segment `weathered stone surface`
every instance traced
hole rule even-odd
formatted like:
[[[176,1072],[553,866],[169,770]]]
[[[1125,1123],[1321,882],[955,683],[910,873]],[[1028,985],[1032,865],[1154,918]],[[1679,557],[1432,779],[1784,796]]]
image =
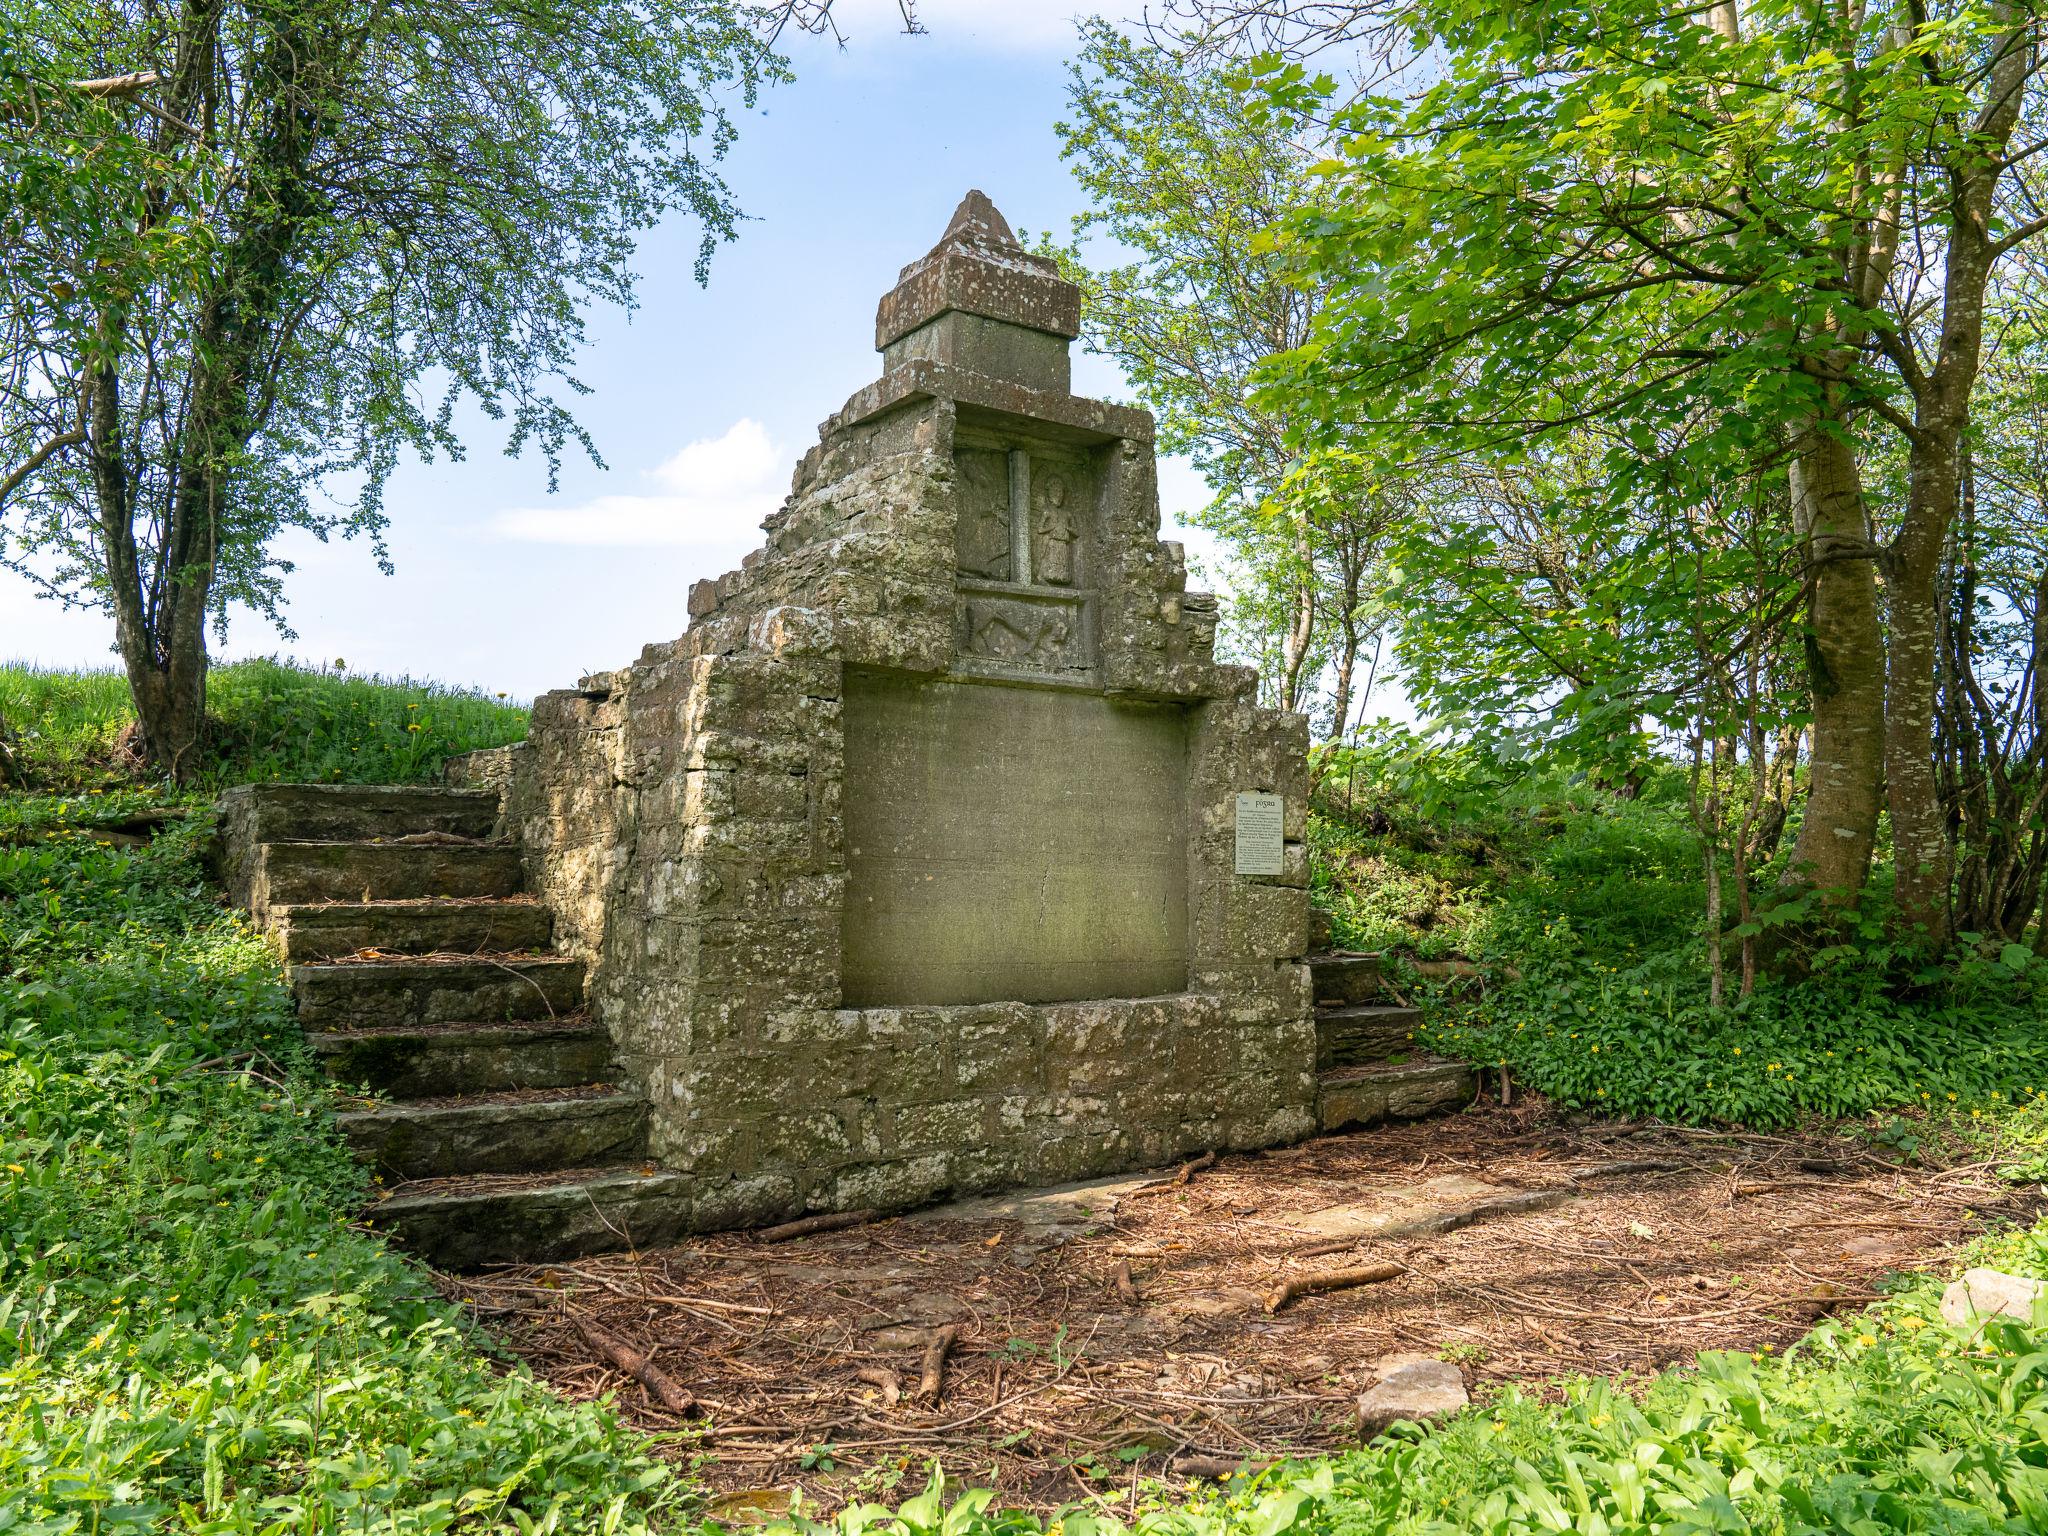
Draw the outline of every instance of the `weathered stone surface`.
[[[1317,1062],[1320,1070],[1382,1062],[1398,1054],[1414,1052],[1413,1037],[1422,1022],[1419,1010],[1406,1007],[1368,1004],[1319,1009],[1317,1016]]]
[[[1333,1070],[1322,1075],[1319,1086],[1319,1119],[1325,1132],[1376,1125],[1390,1119],[1421,1118],[1460,1107],[1471,1100],[1476,1086],[1473,1071],[1466,1063],[1423,1057],[1408,1062]]]
[[[369,1220],[436,1268],[461,1271],[496,1263],[567,1259],[616,1248],[625,1240],[644,1248],[668,1241],[690,1229],[695,1183],[688,1176],[646,1168],[616,1168],[592,1176],[481,1188],[455,1179],[417,1182],[370,1209]]]
[[[261,918],[273,906],[335,902],[411,900],[435,897],[498,897],[516,892],[522,879],[518,849],[501,844],[417,844],[322,842],[284,842],[257,845],[253,863],[253,885],[243,893],[243,901]]]
[[[1381,962],[1378,955],[1343,952],[1330,952],[1310,956],[1308,963],[1313,993],[1316,1003],[1345,1006],[1374,1003],[1384,999]]]
[[[609,1034],[593,1021],[493,1024],[361,1030],[312,1034],[307,1039],[328,1074],[340,1083],[400,1099],[488,1093],[518,1089],[569,1087],[602,1080],[610,1069],[612,1052]]]
[[[1981,1267],[1970,1269],[1945,1289],[1940,1305],[1940,1314],[1944,1320],[1958,1327],[1969,1326],[1991,1316],[2004,1316],[2031,1322],[2038,1301],[2048,1290],[2048,1283]]]
[[[404,785],[369,785],[256,784],[231,787],[220,799],[219,810],[224,822],[248,824],[242,835],[249,844],[286,840],[321,840],[344,841],[434,833],[481,839],[491,836],[499,814],[499,796],[493,791]]]
[[[858,672],[849,677],[846,697],[847,865],[841,982],[848,1005],[987,1002],[1147,996],[1182,991],[1187,980],[1186,849],[1184,814],[1185,721],[1178,707],[1120,705],[1097,695],[947,682],[915,682]]]
[[[1460,1370],[1448,1363],[1428,1356],[1400,1355],[1381,1360],[1376,1369],[1378,1381],[1360,1397],[1358,1405],[1361,1431],[1366,1438],[1377,1436],[1397,1422],[1428,1423],[1460,1412],[1470,1403]]]
[[[304,964],[292,968],[291,979],[301,1023],[310,1031],[568,1017],[578,1011],[582,1000],[584,966],[579,960],[557,957],[479,961],[417,960]]]
[[[459,901],[430,899],[422,900],[270,906],[271,926],[281,937],[288,962],[333,959],[373,948],[394,953],[496,953],[543,949],[549,942],[552,920],[545,905],[532,901]]]
[[[337,1125],[357,1158],[396,1178],[413,1179],[459,1174],[512,1173],[603,1165],[635,1154],[642,1143],[646,1106],[637,1096],[617,1092],[597,1096],[447,1104],[391,1104],[337,1115]]]

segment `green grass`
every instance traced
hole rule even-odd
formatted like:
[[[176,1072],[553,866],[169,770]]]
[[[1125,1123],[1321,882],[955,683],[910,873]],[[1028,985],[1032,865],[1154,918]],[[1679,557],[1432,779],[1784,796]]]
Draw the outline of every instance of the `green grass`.
[[[0,798],[0,825],[33,826],[41,836],[0,850],[0,1529],[12,1533],[283,1533],[638,1530],[678,1506],[688,1490],[600,1407],[565,1405],[521,1369],[494,1366],[420,1273],[349,1222],[363,1195],[362,1175],[334,1134],[328,1087],[305,1052],[272,949],[216,904],[196,857],[204,824],[179,825],[140,850],[105,846],[93,829],[131,811],[131,795]]]
[[[523,739],[527,711],[500,696],[404,677],[362,676],[267,658],[217,666],[209,676],[209,735],[204,785],[215,788],[241,782],[397,783],[432,780],[448,756]],[[17,753],[40,787],[79,788],[117,784],[125,776],[113,770],[116,738],[134,717],[124,677],[115,672],[63,671],[0,663],[0,718],[19,739]]]

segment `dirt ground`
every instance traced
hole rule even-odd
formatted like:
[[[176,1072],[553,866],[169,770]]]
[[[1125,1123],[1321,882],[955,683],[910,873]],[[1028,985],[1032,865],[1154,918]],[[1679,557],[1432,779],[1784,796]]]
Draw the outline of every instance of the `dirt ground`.
[[[691,1430],[673,1443],[736,1514],[780,1510],[797,1484],[812,1507],[916,1491],[931,1461],[1018,1504],[1050,1506],[1281,1456],[1357,1443],[1356,1401],[1383,1356],[1418,1351],[1457,1363],[1476,1398],[1503,1384],[1582,1372],[1632,1378],[1711,1349],[1786,1345],[1827,1310],[1860,1306],[1886,1272],[1926,1267],[1991,1221],[2027,1217],[2034,1196],[1999,1185],[1985,1166],[1901,1167],[1861,1141],[1561,1124],[1534,1105],[1385,1128],[1070,1190],[975,1201],[780,1243],[732,1233],[658,1251],[445,1280],[446,1290],[569,1397],[615,1392],[625,1417],[651,1431]],[[645,1354],[697,1401],[688,1416],[671,1413],[602,1353],[607,1341]],[[1272,1304],[1286,1280],[1378,1265],[1393,1277]],[[936,1334],[950,1328],[936,1402],[919,1390]]]

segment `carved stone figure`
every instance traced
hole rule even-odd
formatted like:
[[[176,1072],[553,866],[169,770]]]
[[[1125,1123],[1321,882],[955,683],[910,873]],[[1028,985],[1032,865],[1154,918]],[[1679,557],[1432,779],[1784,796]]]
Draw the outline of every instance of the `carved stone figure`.
[[[956,534],[957,566],[962,574],[993,580],[1012,580],[1012,553],[1009,473],[1007,457],[999,451],[963,448],[956,453],[959,513]]]
[[[1073,643],[1076,636],[1073,617],[1065,609],[997,599],[967,604],[966,649],[969,654],[1021,667],[1056,670],[1074,667]]]
[[[1033,492],[1036,505],[1033,521],[1033,574],[1037,581],[1049,585],[1070,586],[1075,584],[1075,548],[1078,532],[1072,500],[1073,494],[1066,471],[1049,469],[1034,478]]]

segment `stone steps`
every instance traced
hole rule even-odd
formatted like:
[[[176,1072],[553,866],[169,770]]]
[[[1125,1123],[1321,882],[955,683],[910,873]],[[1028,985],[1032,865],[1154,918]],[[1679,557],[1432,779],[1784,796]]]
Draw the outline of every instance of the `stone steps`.
[[[304,963],[291,967],[290,974],[301,1024],[310,1032],[430,1025],[468,1021],[500,1022],[566,1018],[577,1013],[582,1005],[583,962],[555,955],[508,955],[504,956],[425,957]]]
[[[677,1235],[688,1216],[687,1179],[642,1168],[648,1107],[637,1095],[608,1085],[614,1058],[608,1033],[583,1013],[585,966],[551,950],[551,914],[522,890],[520,850],[495,838],[500,810],[495,792],[430,787],[248,786],[222,799],[223,873],[234,894],[281,944],[302,1028],[327,1073],[348,1089],[380,1096],[336,1116],[353,1153],[400,1187],[371,1211],[372,1220],[431,1263],[456,1269],[494,1261],[561,1258]]]
[[[1381,956],[1374,954],[1335,951],[1310,957],[1312,992],[1318,1007],[1352,1005],[1375,1001],[1383,996]]]
[[[281,937],[287,962],[333,960],[372,950],[396,953],[497,953],[544,950],[552,938],[552,918],[545,907],[529,898],[500,897],[480,900],[430,899],[336,902],[313,905],[270,905],[271,926]]]
[[[1419,1009],[1396,1005],[1374,1004],[1352,1004],[1317,1010],[1318,1070],[1369,1064],[1413,1051],[1413,1039],[1422,1017]]]
[[[1348,1067],[1322,1073],[1319,1078],[1319,1119],[1324,1132],[1373,1126],[1389,1120],[1421,1118],[1462,1108],[1476,1093],[1476,1078],[1469,1064],[1422,1055],[1405,1062]]]
[[[1421,1022],[1420,1010],[1387,998],[1378,955],[1335,952],[1310,957],[1312,991],[1316,1004],[1319,1122],[1324,1133],[1372,1126],[1390,1120],[1419,1118],[1462,1108],[1476,1093],[1476,1077],[1470,1066],[1417,1051],[1412,1040]]]
[[[332,902],[365,902],[510,896],[519,889],[523,877],[517,848],[509,844],[480,842],[350,842],[313,840],[258,844],[255,851],[256,879],[261,885],[251,905],[260,911],[273,907]]]
[[[528,1173],[611,1163],[635,1155],[645,1142],[646,1105],[637,1096],[614,1089],[587,1089],[573,1093],[540,1091],[531,1095],[481,1096],[385,1103],[337,1115],[338,1125],[355,1155],[388,1177],[408,1180],[466,1174]]]
[[[440,1177],[419,1180],[394,1188],[366,1213],[371,1223],[438,1268],[461,1271],[495,1263],[572,1258],[627,1246],[650,1247],[681,1237],[690,1215],[689,1179],[645,1164],[576,1169],[514,1177]]]
[[[481,841],[492,837],[499,817],[499,799],[496,792],[426,786],[270,784],[238,786],[224,793],[219,804],[223,820],[238,823],[238,834],[252,844],[291,841],[359,842],[436,833]]]
[[[584,1017],[565,1020],[516,1023],[476,1023],[328,1031],[309,1035],[308,1042],[330,1076],[342,1084],[399,1100],[522,1089],[570,1087],[602,1080],[611,1068],[612,1046],[606,1030]]]

